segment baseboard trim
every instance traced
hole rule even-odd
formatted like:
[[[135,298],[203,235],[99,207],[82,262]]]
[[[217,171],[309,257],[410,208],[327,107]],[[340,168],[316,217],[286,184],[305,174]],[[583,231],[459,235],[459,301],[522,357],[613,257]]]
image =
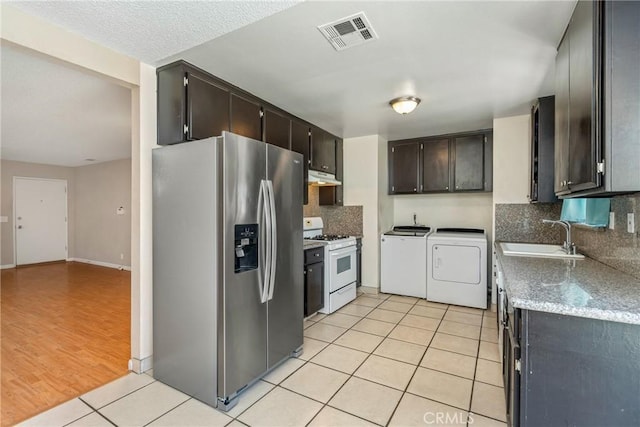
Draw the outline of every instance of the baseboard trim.
[[[130,359],[128,364],[129,370],[136,373],[141,374],[148,371],[152,369],[152,355],[143,359],[138,359],[134,358]]]
[[[74,262],[78,262],[90,264],[95,265],[122,270],[131,271],[131,267],[129,266],[121,265],[110,263],[105,262],[86,259],[80,258],[68,258],[67,261]]]
[[[7,269],[14,268],[17,266],[14,264],[8,264],[4,265],[2,265],[1,264],[0,269]]]

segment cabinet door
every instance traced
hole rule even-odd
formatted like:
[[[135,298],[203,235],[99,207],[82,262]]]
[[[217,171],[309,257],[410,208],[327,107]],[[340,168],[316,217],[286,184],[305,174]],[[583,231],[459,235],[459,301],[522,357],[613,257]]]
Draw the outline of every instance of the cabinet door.
[[[419,160],[420,162],[419,144],[416,140],[409,142],[398,142],[389,144],[388,162],[389,166],[389,194],[417,193],[419,185]]]
[[[597,155],[596,144],[599,140],[596,134],[595,92],[596,88],[596,70],[599,68],[595,61],[596,43],[594,36],[595,18],[594,13],[597,3],[582,1],[577,4],[569,26],[569,111],[570,116],[569,127],[569,179],[568,186],[573,191],[596,187],[599,185],[596,163]]]
[[[324,263],[317,263],[305,266],[305,284],[304,288],[305,292],[304,311],[304,316],[306,317],[316,312],[324,307]]]
[[[569,163],[569,42],[569,38],[566,34],[558,49],[556,59],[555,82],[555,142],[554,159],[555,169],[554,189],[556,193],[562,193],[566,188],[566,183],[569,179],[568,173]]]
[[[335,138],[327,132],[317,127],[312,127],[311,134],[311,163],[310,168],[315,170],[332,174],[335,174]]]
[[[293,119],[291,126],[291,150],[303,155],[304,159],[303,160],[304,165],[303,178],[304,182],[303,189],[303,200],[305,205],[308,204],[308,180],[309,158],[309,126],[306,124]]]
[[[452,143],[455,156],[454,179],[455,191],[484,190],[484,134],[466,136],[454,138]]]
[[[282,148],[289,149],[291,148],[290,143],[291,119],[279,113],[265,107],[264,114],[264,141],[268,143]]]
[[[157,119],[158,145],[168,145],[178,143],[185,141],[187,135],[184,128],[186,124],[185,114],[186,110],[185,99],[185,71],[183,67],[179,65],[159,69],[157,73]]]
[[[337,186],[323,186],[319,187],[319,205],[328,205],[343,206],[343,185],[339,185]],[[335,153],[336,165],[336,171],[335,176],[338,181],[343,182],[343,139],[336,139]]]
[[[250,100],[233,93],[231,95],[231,132],[247,137],[262,141],[262,113],[260,104],[256,101]]]
[[[229,90],[215,84],[204,76],[191,73],[187,73],[188,82],[186,96],[187,96],[188,140],[197,140],[215,136],[220,136],[223,131],[229,131]]]
[[[422,192],[445,192],[449,191],[449,182],[450,160],[449,139],[438,139],[436,140],[427,140],[421,143],[423,168],[422,179]]]

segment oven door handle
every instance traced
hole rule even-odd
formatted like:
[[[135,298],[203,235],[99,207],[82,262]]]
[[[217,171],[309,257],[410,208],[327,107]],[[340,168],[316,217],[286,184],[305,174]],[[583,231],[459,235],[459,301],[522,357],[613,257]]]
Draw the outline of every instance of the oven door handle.
[[[329,255],[333,258],[342,256],[347,254],[351,254],[351,253],[355,255],[356,251],[356,247],[354,244],[353,246],[349,246],[347,247],[329,251]]]

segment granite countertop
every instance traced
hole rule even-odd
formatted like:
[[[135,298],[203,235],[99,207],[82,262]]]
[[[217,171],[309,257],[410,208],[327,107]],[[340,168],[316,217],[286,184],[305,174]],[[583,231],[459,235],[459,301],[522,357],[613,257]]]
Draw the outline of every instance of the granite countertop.
[[[318,241],[304,240],[303,243],[303,248],[304,250],[318,248],[318,247],[322,247],[326,244],[324,242]]]
[[[505,256],[496,241],[496,254],[504,275],[504,284],[509,300],[514,307],[531,310],[640,325],[640,280],[592,259],[576,260]]]

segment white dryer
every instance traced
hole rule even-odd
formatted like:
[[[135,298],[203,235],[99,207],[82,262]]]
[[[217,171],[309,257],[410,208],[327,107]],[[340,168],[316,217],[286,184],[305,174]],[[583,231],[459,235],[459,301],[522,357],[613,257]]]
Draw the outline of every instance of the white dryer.
[[[430,301],[486,309],[488,296],[487,283],[487,254],[488,242],[484,230],[457,228],[440,228],[428,237],[427,246],[427,300]]]

